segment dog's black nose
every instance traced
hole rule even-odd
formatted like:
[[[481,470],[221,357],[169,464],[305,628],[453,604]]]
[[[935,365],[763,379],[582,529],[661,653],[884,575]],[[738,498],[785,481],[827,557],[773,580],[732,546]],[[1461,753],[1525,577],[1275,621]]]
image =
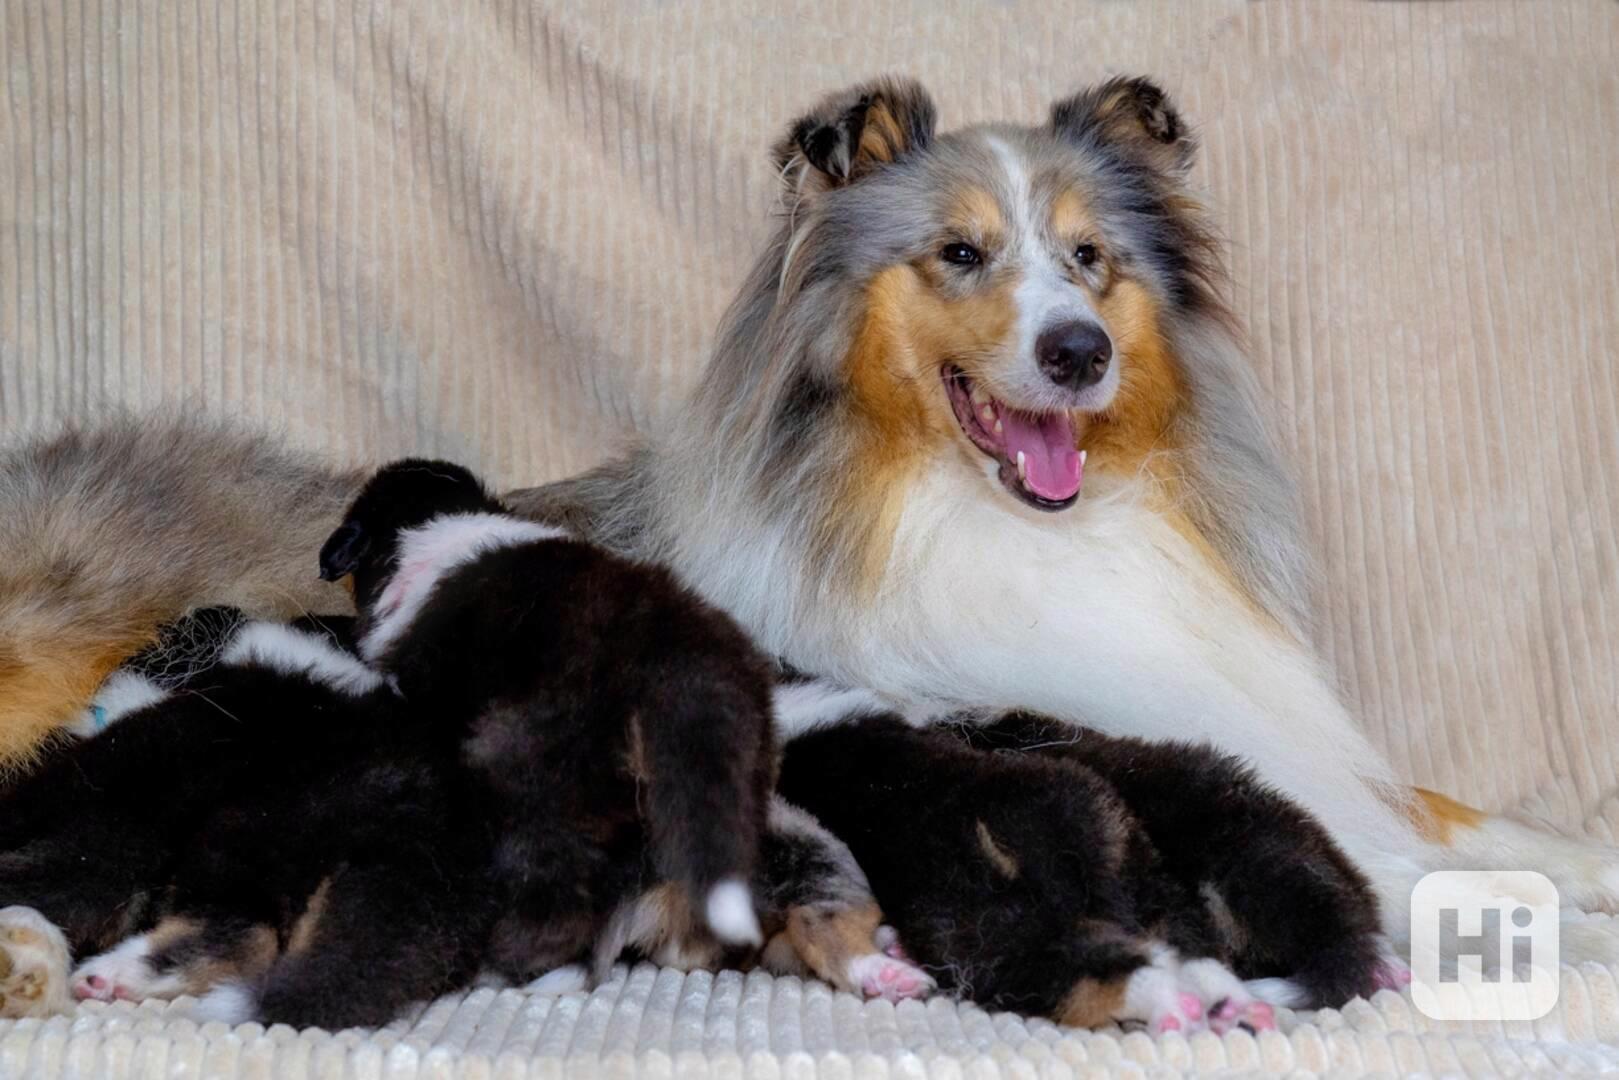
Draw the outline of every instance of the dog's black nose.
[[[1112,344],[1105,330],[1094,322],[1076,320],[1055,325],[1042,332],[1036,343],[1036,358],[1043,372],[1054,382],[1069,389],[1078,390],[1094,385],[1102,379],[1111,360]]]

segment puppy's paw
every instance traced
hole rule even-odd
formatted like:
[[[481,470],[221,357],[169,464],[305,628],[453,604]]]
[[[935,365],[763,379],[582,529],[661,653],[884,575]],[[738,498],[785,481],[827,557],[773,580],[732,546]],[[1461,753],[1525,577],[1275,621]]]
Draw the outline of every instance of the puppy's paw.
[[[1185,988],[1199,997],[1206,1005],[1209,1029],[1222,1034],[1239,1026],[1254,1033],[1276,1029],[1275,1011],[1272,1005],[1255,997],[1248,986],[1221,962],[1207,957],[1181,962],[1178,977]]]
[[[73,1002],[68,994],[70,954],[66,941],[60,930],[36,910],[19,905],[0,909],[0,1018],[9,1019],[47,1016],[70,1010]]]
[[[95,1000],[105,1002],[124,1000],[136,1002],[152,998],[171,999],[185,990],[182,982],[173,975],[156,972],[150,961],[152,950],[149,936],[142,934],[124,940],[112,949],[93,957],[78,968],[72,975],[72,994],[79,1001]]]
[[[879,950],[885,955],[893,959],[911,963],[911,958],[901,943],[897,929],[889,925],[883,925],[878,927],[874,935],[874,941]]]
[[[1182,983],[1171,960],[1160,958],[1134,971],[1124,983],[1122,1011],[1113,1017],[1127,1026],[1143,1026],[1151,1035],[1177,1033],[1188,1035],[1208,1029],[1208,1007],[1201,994]]]
[[[1391,955],[1385,957],[1375,970],[1373,976],[1377,989],[1386,989],[1398,992],[1403,991],[1413,980],[1412,970],[1398,957]]]
[[[854,958],[849,964],[849,979],[868,998],[881,998],[895,1002],[902,1000],[923,998],[932,992],[936,984],[932,977],[918,967],[904,960],[882,953],[873,953]]]

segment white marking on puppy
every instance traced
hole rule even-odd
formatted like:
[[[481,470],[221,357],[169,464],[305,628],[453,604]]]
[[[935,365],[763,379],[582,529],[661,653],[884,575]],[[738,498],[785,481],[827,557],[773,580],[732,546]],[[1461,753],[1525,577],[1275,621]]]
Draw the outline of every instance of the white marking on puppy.
[[[1292,980],[1277,977],[1248,980],[1244,984],[1247,992],[1257,999],[1280,1008],[1297,1009],[1306,1007],[1309,1002],[1309,996],[1302,986]]]
[[[718,938],[727,944],[757,946],[763,944],[763,934],[753,906],[751,891],[746,883],[737,879],[727,879],[711,888],[707,897],[705,911],[708,924]]]
[[[149,935],[141,934],[126,939],[111,949],[91,958],[75,971],[72,978],[72,991],[75,999],[100,1001],[127,1000],[136,1002],[151,998],[170,999],[184,991],[184,980],[172,973],[158,973],[150,966],[151,945]]]
[[[550,971],[529,983],[524,989],[531,994],[550,996],[558,996],[588,990],[588,976],[584,965],[570,964]]]
[[[103,731],[112,724],[135,712],[164,700],[169,696],[168,692],[144,675],[130,670],[116,670],[104,681],[80,719],[70,726],[70,732],[81,737],[90,737]]]
[[[367,660],[375,661],[413,622],[438,581],[446,572],[499,548],[568,537],[565,530],[499,514],[477,513],[444,515],[416,528],[403,531],[398,538],[397,569],[374,605],[376,618],[360,642],[360,651]]]
[[[855,957],[849,962],[848,975],[851,982],[860,987],[866,998],[882,998],[893,1002],[926,997],[936,986],[934,979],[921,969],[904,960],[880,953],[872,953]]]
[[[1197,994],[1184,989],[1170,956],[1155,956],[1152,962],[1136,970],[1127,980],[1120,1019],[1142,1022],[1153,1035],[1174,1032],[1189,1035],[1207,1028],[1207,1009]]]
[[[63,933],[37,910],[19,905],[0,908],[0,1019],[44,1017],[68,1011],[72,1008],[69,984],[70,951]]]
[[[830,726],[855,718],[885,712],[887,708],[879,697],[867,690],[843,687],[834,683],[818,680],[814,681],[780,685],[774,691],[775,728],[779,738],[787,740],[819,728]]]
[[[254,1019],[255,1005],[252,994],[242,983],[224,982],[209,990],[190,1007],[189,1012],[193,1020],[199,1024],[217,1022],[233,1027]]]
[[[1248,986],[1220,961],[1208,957],[1183,962],[1180,966],[1180,977],[1183,987],[1188,988],[1200,998],[1207,1010],[1209,1027],[1217,1033],[1223,1033],[1238,1025],[1245,1026],[1256,1032],[1275,1029],[1274,1009],[1269,1003],[1256,999]]]
[[[344,694],[362,696],[382,687],[384,679],[351,655],[337,648],[320,636],[282,624],[269,622],[252,622],[243,627],[221,654],[221,663],[228,665],[258,664],[289,675],[304,675]]]

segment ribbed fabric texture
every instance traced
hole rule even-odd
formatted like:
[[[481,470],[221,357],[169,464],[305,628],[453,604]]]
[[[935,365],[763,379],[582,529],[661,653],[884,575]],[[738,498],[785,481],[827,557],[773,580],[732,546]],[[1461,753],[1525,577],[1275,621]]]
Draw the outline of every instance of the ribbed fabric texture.
[[[156,1080],[184,1076],[269,1080],[363,1078],[386,1080],[641,1078],[672,1080],[713,1076],[747,1080],[1060,1080],[1068,1077],[1210,1075],[1239,1076],[1582,1076],[1619,1070],[1619,986],[1608,971],[1565,969],[1560,1011],[1531,1027],[1455,1033],[1438,1028],[1392,992],[1305,1019],[1283,1011],[1278,1032],[1162,1036],[1078,1031],[940,1000],[894,1006],[833,993],[822,984],[733,972],[684,974],[644,965],[617,975],[593,994],[551,998],[488,989],[446,998],[378,1033],[297,1031],[284,1027],[197,1025],[184,1017],[187,1005],[84,1005],[77,1017],[0,1023],[0,1077]]]

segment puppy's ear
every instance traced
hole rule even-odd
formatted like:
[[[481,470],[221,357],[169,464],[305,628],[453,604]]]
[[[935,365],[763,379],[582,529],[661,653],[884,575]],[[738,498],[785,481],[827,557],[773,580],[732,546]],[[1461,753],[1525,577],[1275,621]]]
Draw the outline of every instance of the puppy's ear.
[[[335,531],[324,544],[319,557],[320,579],[327,581],[337,581],[355,572],[370,548],[370,540],[364,529],[355,521],[346,522]]]
[[[1115,78],[1052,105],[1051,126],[1055,133],[1082,143],[1096,144],[1122,150],[1137,160],[1175,178],[1184,175],[1195,159],[1196,140],[1165,92],[1148,78]]]
[[[929,94],[914,80],[890,77],[877,79],[830,95],[792,125],[786,137],[774,148],[777,168],[792,191],[825,190],[852,183],[882,167],[926,149],[935,134],[936,112]]]

